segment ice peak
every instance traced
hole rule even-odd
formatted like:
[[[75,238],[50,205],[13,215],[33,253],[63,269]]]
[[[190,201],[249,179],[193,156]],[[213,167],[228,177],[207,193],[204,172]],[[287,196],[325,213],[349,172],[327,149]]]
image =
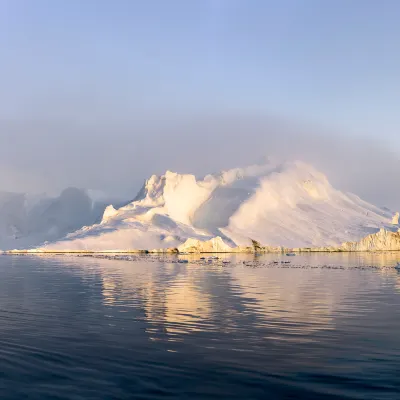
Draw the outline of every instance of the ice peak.
[[[118,212],[114,207],[113,205],[108,205],[104,211],[101,223],[103,223],[102,224],[106,222],[117,214]]]

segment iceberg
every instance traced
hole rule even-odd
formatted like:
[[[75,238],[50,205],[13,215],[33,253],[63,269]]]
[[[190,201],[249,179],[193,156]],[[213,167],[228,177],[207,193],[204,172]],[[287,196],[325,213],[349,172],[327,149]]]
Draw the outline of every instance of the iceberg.
[[[232,169],[198,179],[192,174],[180,174],[169,171],[160,176],[152,175],[145,183],[135,198],[121,207],[108,206],[99,220],[70,233],[63,238],[41,246],[38,250],[49,251],[132,251],[157,249],[164,251],[171,249],[206,251],[248,251],[253,248],[254,242],[259,243],[263,251],[277,251],[296,248],[338,248],[345,243],[356,242],[383,229],[388,232],[394,231],[393,214],[390,210],[377,207],[350,193],[345,193],[332,187],[325,175],[306,163],[297,161],[282,163],[268,162],[264,164]],[[354,248],[348,243],[345,248]]]

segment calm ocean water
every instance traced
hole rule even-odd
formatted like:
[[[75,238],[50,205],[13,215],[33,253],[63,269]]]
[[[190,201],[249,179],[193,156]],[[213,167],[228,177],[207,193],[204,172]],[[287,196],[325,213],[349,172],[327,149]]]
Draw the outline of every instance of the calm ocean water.
[[[321,255],[290,257],[291,264],[281,264],[287,257],[266,256],[253,261],[250,256],[229,258],[233,263],[202,265],[196,263],[180,264],[151,257],[148,261],[128,261],[73,257],[0,256],[0,399],[330,399],[400,399],[400,273],[390,267],[400,260],[400,254],[373,255],[359,254]]]

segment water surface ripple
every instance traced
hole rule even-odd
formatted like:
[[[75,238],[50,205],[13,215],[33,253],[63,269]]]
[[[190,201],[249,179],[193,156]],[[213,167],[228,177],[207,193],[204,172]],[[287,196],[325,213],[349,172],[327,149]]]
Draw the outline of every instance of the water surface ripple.
[[[0,256],[0,399],[329,399],[400,399],[400,274],[393,267],[400,258],[400,254],[364,255],[331,254],[292,257],[290,266],[280,262],[290,257],[266,255],[253,262],[252,256],[227,256],[229,264],[215,262],[199,266],[198,259],[189,257],[189,263],[182,264],[170,259],[151,258],[136,262],[82,257]]]

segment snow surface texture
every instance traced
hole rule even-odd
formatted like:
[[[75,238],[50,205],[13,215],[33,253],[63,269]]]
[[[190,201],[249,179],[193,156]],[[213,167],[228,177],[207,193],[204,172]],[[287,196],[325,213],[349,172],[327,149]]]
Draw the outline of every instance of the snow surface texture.
[[[44,250],[88,250],[92,251],[154,249],[177,247],[190,238],[205,241],[217,236],[232,247],[250,245],[252,239],[269,246],[301,247],[338,246],[344,242],[359,240],[383,227],[390,230],[398,229],[392,223],[393,212],[379,208],[362,200],[357,196],[336,190],[329,183],[326,177],[311,166],[299,161],[280,164],[271,163],[229,170],[197,180],[194,175],[182,175],[168,171],[162,176],[153,176],[147,180],[135,199],[119,209],[109,206],[105,211],[101,222],[81,229],[68,235],[62,240],[45,246]]]
[[[0,192],[0,249],[4,250],[25,248],[40,245],[46,241],[54,241],[63,237],[67,234],[80,228],[84,225],[99,222],[107,204],[97,197],[94,201],[85,190],[74,188],[67,188],[57,198],[51,198],[44,195],[29,196],[24,194],[5,192]]]

